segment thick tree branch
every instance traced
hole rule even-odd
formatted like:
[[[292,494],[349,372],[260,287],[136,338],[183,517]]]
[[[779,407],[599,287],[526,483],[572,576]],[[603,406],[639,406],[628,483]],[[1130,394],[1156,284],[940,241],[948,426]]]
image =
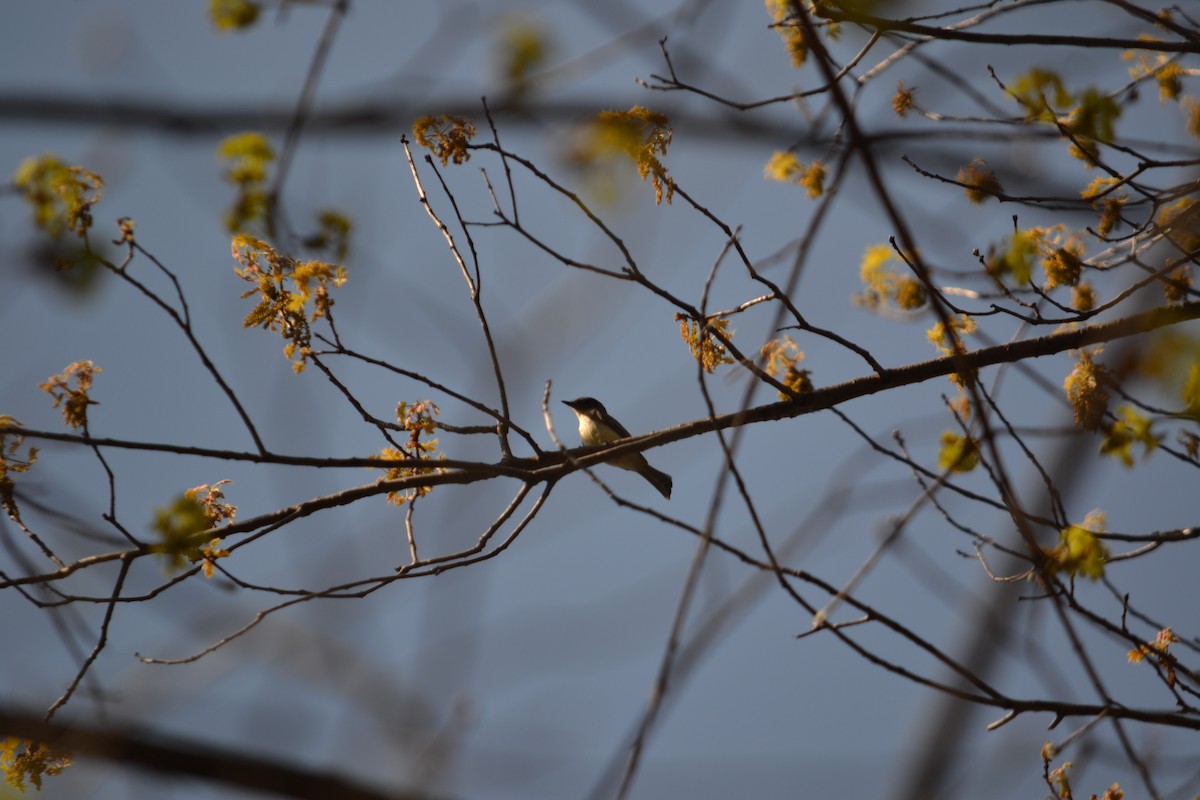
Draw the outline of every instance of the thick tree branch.
[[[82,754],[128,766],[176,775],[191,775],[207,781],[308,800],[432,800],[429,794],[376,789],[345,777],[308,769],[274,759],[246,755],[241,749],[219,748],[197,740],[188,740],[131,728],[54,724],[43,721],[40,716],[0,707],[0,730],[8,735],[30,740],[75,754]]]
[[[833,6],[821,6],[818,14],[826,19],[863,25],[881,32],[909,33],[928,37],[938,40],[951,40],[1011,46],[1067,47],[1184,53],[1196,53],[1200,48],[1200,44],[1194,39],[1190,41],[1163,41],[1106,37],[1042,34],[1011,34],[989,33],[931,26],[903,20],[895,20],[852,11],[846,11]]]
[[[535,482],[557,479],[581,467],[601,463],[619,455],[646,450],[701,434],[743,425],[802,416],[866,396],[952,374],[960,369],[976,370],[999,364],[1015,363],[1129,337],[1200,318],[1200,301],[1158,308],[1107,322],[894,368],[809,392],[790,400],[762,405],[738,412],[704,418],[600,448],[576,448],[568,461],[560,453],[548,453],[536,459],[522,458],[491,464],[450,459],[441,461],[389,460],[372,457],[325,458],[264,454],[97,437],[12,426],[0,427],[0,431],[30,438],[61,441],[94,446],[156,451],[228,460],[326,468],[375,466],[388,468],[407,467],[426,469],[445,468],[445,472],[383,482],[342,492],[340,505],[366,495],[424,486],[470,483],[495,477],[509,477]]]

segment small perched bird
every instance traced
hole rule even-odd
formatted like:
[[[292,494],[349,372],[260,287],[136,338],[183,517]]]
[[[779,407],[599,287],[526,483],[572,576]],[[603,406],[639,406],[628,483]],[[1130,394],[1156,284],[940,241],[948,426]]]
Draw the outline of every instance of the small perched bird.
[[[573,410],[578,417],[580,438],[584,445],[593,446],[611,443],[631,436],[627,429],[611,416],[599,401],[590,397],[581,397],[576,399],[562,402]],[[665,498],[670,499],[673,483],[671,476],[652,467],[641,453],[631,453],[606,462],[618,467],[637,472],[654,486]]]

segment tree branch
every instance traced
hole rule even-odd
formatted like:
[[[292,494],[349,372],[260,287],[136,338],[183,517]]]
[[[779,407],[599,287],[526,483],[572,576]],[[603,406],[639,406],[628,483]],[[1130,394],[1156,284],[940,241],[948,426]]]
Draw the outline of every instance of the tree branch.
[[[45,722],[38,716],[0,707],[0,730],[9,735],[30,740],[74,753],[79,753],[129,766],[177,775],[191,775],[207,781],[307,800],[433,800],[429,794],[376,789],[342,776],[306,769],[278,760],[245,755],[242,748],[217,748],[197,740],[188,740],[132,728],[53,724]]]

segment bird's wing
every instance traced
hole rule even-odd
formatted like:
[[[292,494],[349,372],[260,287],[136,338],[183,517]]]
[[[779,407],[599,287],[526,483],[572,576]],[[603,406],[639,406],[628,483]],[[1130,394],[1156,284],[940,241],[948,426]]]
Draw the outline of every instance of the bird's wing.
[[[617,433],[623,438],[632,438],[632,434],[618,421],[610,414],[606,414],[606,423]]]

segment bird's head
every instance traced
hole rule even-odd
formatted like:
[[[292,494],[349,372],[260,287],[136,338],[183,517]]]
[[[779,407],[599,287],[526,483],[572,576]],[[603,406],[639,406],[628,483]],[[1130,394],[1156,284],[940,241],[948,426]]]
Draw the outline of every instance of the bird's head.
[[[562,402],[573,410],[578,414],[593,416],[602,415],[606,414],[604,407],[598,400],[590,397],[581,397],[573,400],[566,400]]]

